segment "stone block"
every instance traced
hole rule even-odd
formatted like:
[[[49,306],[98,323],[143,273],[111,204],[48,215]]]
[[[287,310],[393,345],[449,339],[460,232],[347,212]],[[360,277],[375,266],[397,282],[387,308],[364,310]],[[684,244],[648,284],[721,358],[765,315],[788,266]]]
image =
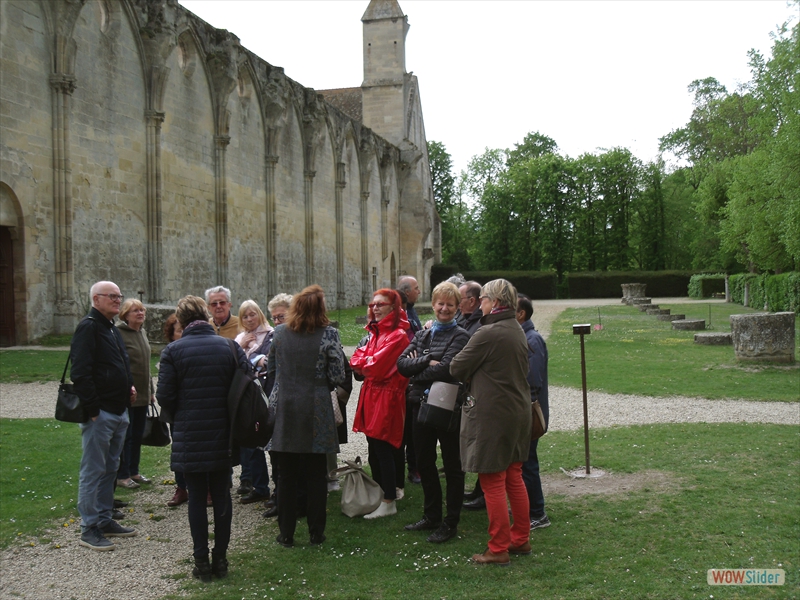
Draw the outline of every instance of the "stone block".
[[[628,304],[633,305],[651,305],[653,299],[644,297],[634,297],[628,299]]]
[[[694,334],[694,343],[702,345],[732,345],[732,337],[730,333],[724,332],[706,332],[702,333]]]
[[[144,326],[145,332],[151,345],[151,350],[154,350],[154,344],[164,344],[163,329],[164,324],[169,316],[176,311],[176,306],[161,304],[144,304],[147,311]]]
[[[662,309],[656,308],[654,309],[652,308],[646,311],[647,316],[648,315],[669,315],[670,313],[670,309]]]
[[[646,304],[640,304],[642,305],[638,305],[638,309],[642,312],[646,312],[649,310],[654,309],[658,309],[660,305]]]
[[[668,321],[685,320],[685,314],[660,314],[655,316],[657,316],[657,320],[662,321]]]
[[[629,304],[632,298],[642,298],[646,297],[646,284],[638,283],[630,283],[626,284],[621,284],[622,290],[622,303]]]
[[[795,362],[795,312],[782,312],[778,313],[758,313],[730,315],[732,341],[737,360],[791,363]]]
[[[687,320],[682,320],[672,321],[672,328],[676,330],[705,330],[705,320]]]

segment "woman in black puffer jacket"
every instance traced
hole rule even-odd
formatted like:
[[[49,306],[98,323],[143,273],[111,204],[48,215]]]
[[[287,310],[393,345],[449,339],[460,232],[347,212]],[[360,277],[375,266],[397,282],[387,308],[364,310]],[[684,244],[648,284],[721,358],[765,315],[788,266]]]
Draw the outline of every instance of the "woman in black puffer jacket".
[[[410,380],[408,399],[413,408],[413,438],[418,468],[424,495],[424,513],[421,520],[404,528],[410,531],[434,530],[426,540],[435,543],[443,543],[456,535],[464,493],[464,472],[461,467],[459,443],[459,430],[456,426],[452,431],[423,424],[418,421],[419,408],[424,392],[435,382],[459,383],[449,373],[449,363],[469,341],[469,334],[456,324],[455,318],[460,299],[459,289],[452,283],[444,282],[435,287],[432,294],[432,303],[436,319],[431,328],[420,331],[399,358],[397,364],[398,371]],[[437,453],[437,441],[441,448],[446,484],[446,516],[442,520],[442,490],[436,465]]]
[[[237,368],[247,371],[252,369],[243,351],[235,344],[236,359],[228,340],[217,335],[210,324],[206,304],[203,299],[195,296],[186,296],[179,301],[176,314],[183,329],[182,337],[166,347],[161,355],[157,397],[166,415],[171,416],[173,438],[171,460],[171,470],[184,473],[189,493],[188,517],[194,546],[193,553],[195,564],[192,575],[206,582],[211,580],[212,573],[220,578],[228,574],[226,553],[230,538],[232,511],[230,492],[230,471],[233,464],[229,449],[230,431],[227,404],[228,391]],[[206,499],[209,492],[213,502],[215,543],[210,564],[208,553],[208,519],[206,509]]]

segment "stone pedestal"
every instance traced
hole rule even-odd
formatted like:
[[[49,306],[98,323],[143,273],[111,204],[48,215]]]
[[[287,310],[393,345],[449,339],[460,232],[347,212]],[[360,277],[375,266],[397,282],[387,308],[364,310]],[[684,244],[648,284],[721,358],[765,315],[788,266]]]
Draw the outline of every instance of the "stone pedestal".
[[[630,298],[628,302],[628,304],[633,305],[652,305],[652,299],[650,298],[640,297],[642,298]]]
[[[623,296],[622,301],[623,304],[632,304],[631,300],[634,298],[646,298],[646,284],[636,283],[630,283],[628,284],[621,284]]]
[[[783,312],[779,313],[758,313],[730,315],[732,340],[737,360],[791,363],[795,362],[795,312]]]
[[[669,309],[650,308],[652,309],[647,310],[645,314],[652,315],[669,315],[670,313],[670,309]]]
[[[724,332],[706,332],[702,333],[694,334],[694,343],[701,345],[732,345],[732,338],[730,333]]]
[[[677,320],[672,322],[672,328],[676,330],[705,330],[705,320]]]
[[[638,307],[641,312],[647,312],[648,310],[657,309],[659,308],[659,305],[649,304],[642,304],[638,305]]]
[[[668,321],[685,320],[685,314],[659,314],[655,316],[657,316],[657,320],[662,321]]]
[[[176,311],[176,306],[161,304],[144,304],[147,311],[144,326],[145,332],[152,348],[152,344],[157,343],[164,343],[163,330],[164,325],[168,317]]]

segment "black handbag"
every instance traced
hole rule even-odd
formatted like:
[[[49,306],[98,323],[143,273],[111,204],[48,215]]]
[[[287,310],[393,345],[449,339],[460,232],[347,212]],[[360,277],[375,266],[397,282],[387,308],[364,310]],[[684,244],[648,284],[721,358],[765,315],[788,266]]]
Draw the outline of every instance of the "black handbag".
[[[70,360],[70,356],[68,356],[59,386],[55,414],[55,419],[63,422],[76,423],[86,423],[89,419],[87,412],[74,390],[73,384],[69,383],[65,383],[66,375]]]
[[[160,447],[169,445],[171,442],[167,423],[160,420],[158,410],[154,404],[148,404],[147,413],[141,445]]]
[[[417,419],[421,424],[451,432],[458,430],[460,426],[461,406],[457,399],[459,388],[459,384],[452,384],[441,382],[435,382],[431,385],[431,389],[425,391],[420,405]],[[445,408],[441,406],[430,402],[433,396],[432,391],[435,385],[445,389],[449,394],[452,404],[447,401],[443,404],[452,406],[452,408]],[[435,395],[439,397],[440,393]]]

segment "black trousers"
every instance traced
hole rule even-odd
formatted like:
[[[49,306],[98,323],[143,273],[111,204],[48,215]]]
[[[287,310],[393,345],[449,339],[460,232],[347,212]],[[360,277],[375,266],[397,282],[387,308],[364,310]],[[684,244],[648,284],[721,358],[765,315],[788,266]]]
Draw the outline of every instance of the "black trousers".
[[[232,509],[230,493],[231,478],[229,468],[220,471],[206,472],[188,472],[184,474],[188,489],[188,514],[190,529],[193,541],[193,557],[198,558],[208,557],[208,531],[207,498],[209,491],[213,502],[214,524],[214,556],[225,557],[231,536]]]
[[[384,500],[396,500],[396,487],[403,487],[397,484],[404,476],[404,467],[403,463],[398,464],[397,458],[402,456],[401,450],[393,446],[388,442],[367,436],[368,448],[369,455],[368,460],[373,479],[380,485],[384,492]]]
[[[459,435],[458,429],[452,432],[421,424],[417,419],[419,411],[419,403],[413,407],[413,428],[414,444],[417,455],[417,467],[420,475],[424,496],[424,515],[431,521],[435,523],[443,522],[450,527],[456,527],[459,522],[464,495],[465,472],[461,470]],[[437,465],[437,441],[441,449],[446,485],[446,516],[442,520],[442,490]]]
[[[293,540],[296,527],[298,508],[297,499],[299,490],[304,490],[306,499],[306,511],[309,535],[312,540],[320,538],[324,534],[326,523],[327,485],[327,458],[325,454],[302,453],[272,452],[277,461],[280,493],[278,500],[278,523],[282,537],[286,540]]]

